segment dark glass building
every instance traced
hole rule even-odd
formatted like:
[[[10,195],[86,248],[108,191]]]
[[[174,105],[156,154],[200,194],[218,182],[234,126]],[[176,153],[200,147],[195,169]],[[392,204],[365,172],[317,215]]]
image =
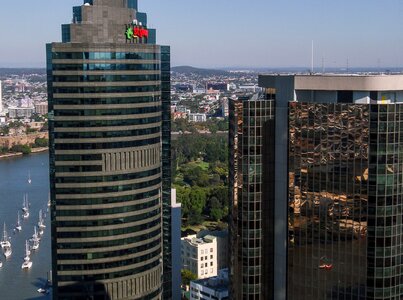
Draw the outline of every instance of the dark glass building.
[[[52,236],[52,259],[54,299],[171,299],[171,253],[170,138],[170,47],[155,45],[155,31],[137,20],[137,1],[127,0],[114,1],[100,0],[86,0],[82,6],[73,8],[73,23],[62,26],[62,43],[47,44],[47,62],[49,105],[50,159]]]
[[[250,217],[255,218],[261,214],[261,260],[253,269],[260,269],[261,285],[259,296],[245,293],[252,282],[250,265],[254,260],[244,260],[245,256],[251,254],[251,247],[256,241],[241,244],[249,251],[238,251],[233,258],[231,274],[235,276],[232,285],[233,299],[401,299],[403,292],[401,282],[403,272],[401,268],[402,246],[402,181],[403,165],[401,144],[403,123],[403,76],[356,76],[319,75],[269,76],[259,77],[259,85],[265,89],[264,101],[270,102],[272,116],[264,123],[262,136],[260,158],[262,165],[261,181],[254,182],[262,186],[260,195],[250,190],[248,197],[261,202],[261,210],[250,207],[248,213],[240,213],[240,207],[245,203],[238,188],[238,197],[232,196],[233,202],[232,218],[234,230],[230,241],[243,236],[254,237],[256,228],[251,228]],[[237,145],[243,149],[242,155],[247,154],[246,150],[255,145],[257,131],[244,131],[242,142],[238,138]],[[239,165],[231,175],[232,179],[243,174],[242,185],[255,180],[254,174],[239,171]],[[249,220],[245,222],[238,220],[247,216]],[[236,161],[236,156],[232,155],[232,162]],[[250,164],[248,170],[254,170]]]
[[[273,119],[272,112],[273,101],[268,101],[264,98],[254,95],[230,99],[229,104],[230,119],[229,138],[230,160],[229,174],[230,196],[230,220],[229,224],[230,234],[230,261],[231,299],[260,299],[265,282],[262,277],[262,265],[263,261],[262,252],[263,242],[262,231],[262,192],[264,188],[262,184],[262,170],[263,164],[262,157],[264,134],[270,120]]]

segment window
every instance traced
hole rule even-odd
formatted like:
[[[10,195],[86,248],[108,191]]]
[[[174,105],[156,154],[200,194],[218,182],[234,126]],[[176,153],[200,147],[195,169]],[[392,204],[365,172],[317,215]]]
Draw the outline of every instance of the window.
[[[213,262],[210,262],[210,266],[213,266]]]

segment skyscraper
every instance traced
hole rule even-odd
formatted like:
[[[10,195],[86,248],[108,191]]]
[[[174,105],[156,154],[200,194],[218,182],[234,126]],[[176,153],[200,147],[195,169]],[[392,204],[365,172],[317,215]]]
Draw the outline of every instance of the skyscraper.
[[[165,225],[170,219],[170,140],[169,136],[170,122],[170,47],[155,45],[155,30],[148,28],[146,23],[139,21],[136,1],[130,0],[109,1],[105,0],[85,0],[84,5],[73,8],[73,22],[62,26],[62,43],[47,44],[47,62],[49,105],[51,204],[52,228],[52,259],[54,295],[58,299],[163,299],[170,299],[171,287],[170,275],[171,247],[171,227]]]
[[[231,186],[239,198],[233,197],[232,219],[236,235],[231,235],[231,241],[241,238],[243,250],[234,254],[231,273],[235,278],[232,283],[233,299],[400,299],[403,292],[401,288],[402,224],[402,182],[403,164],[401,147],[403,111],[403,75],[381,76],[304,75],[286,76],[268,75],[259,77],[259,84],[266,90],[262,102],[268,101],[271,105],[272,118],[265,120],[259,142],[259,121],[264,113],[252,117],[256,125],[248,130],[243,130],[242,146],[239,139],[234,141],[244,149],[242,156],[248,155],[247,149],[262,147],[255,160],[262,161],[262,172],[260,181],[256,179],[251,160],[244,159],[243,170],[248,170],[239,182],[240,171],[234,170],[232,177],[238,176],[238,186]],[[257,277],[250,278],[253,271],[262,278],[259,297],[249,293],[256,288],[249,285]],[[251,266],[253,253],[260,251],[260,264]],[[253,238],[261,235],[261,249],[255,250]],[[250,227],[255,221],[260,215],[262,221],[260,228]],[[261,185],[261,194],[252,193]],[[249,211],[239,212],[240,208],[249,207]],[[249,193],[244,193],[242,189],[248,188]],[[238,161],[233,155],[231,161]],[[261,207],[255,206],[260,201]]]
[[[262,274],[261,267],[264,259],[262,248],[264,240],[261,234],[262,230],[262,192],[263,188],[262,181],[263,164],[262,160],[263,142],[263,135],[268,122],[272,119],[272,107],[273,103],[255,95],[229,99],[230,124],[229,129],[230,136],[229,140],[230,158],[229,176],[230,192],[230,220],[229,224],[230,232],[230,263],[231,299],[247,299],[255,300],[262,299],[262,288],[265,284]]]

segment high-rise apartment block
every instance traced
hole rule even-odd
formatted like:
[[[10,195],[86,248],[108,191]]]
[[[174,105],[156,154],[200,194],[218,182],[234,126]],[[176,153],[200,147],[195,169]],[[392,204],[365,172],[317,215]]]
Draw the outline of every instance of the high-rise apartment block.
[[[146,15],[137,12],[137,0],[85,0],[84,5],[73,8],[73,23],[62,26],[62,43],[47,44],[47,61],[49,108],[52,245],[53,288],[55,299],[171,299],[171,254],[170,117],[170,48],[155,44],[155,30],[147,27]]]
[[[403,271],[401,267],[402,245],[402,195],[403,151],[401,145],[403,122],[403,76],[399,75],[268,75],[259,77],[259,84],[265,91],[263,97],[231,101],[231,141],[233,149],[231,161],[231,188],[232,192],[231,225],[232,260],[230,273],[232,299],[401,299]]]

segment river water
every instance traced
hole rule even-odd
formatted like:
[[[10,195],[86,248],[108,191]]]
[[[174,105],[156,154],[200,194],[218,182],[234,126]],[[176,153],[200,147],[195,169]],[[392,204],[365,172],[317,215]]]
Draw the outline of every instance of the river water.
[[[21,157],[0,160],[0,238],[2,238],[3,232],[3,224],[6,223],[7,230],[11,240],[13,254],[7,261],[0,249],[0,259],[3,263],[3,267],[0,270],[0,299],[3,300],[43,300],[51,299],[51,292],[47,295],[43,295],[37,292],[38,288],[43,286],[47,278],[47,273],[51,268],[50,214],[47,211],[47,204],[49,189],[49,175],[48,152]],[[46,214],[45,223],[46,227],[38,250],[32,251],[31,258],[33,265],[31,269],[26,271],[21,269],[22,264],[25,251],[25,241],[30,239],[34,231],[34,227],[37,223],[40,208]],[[28,219],[22,221],[22,231],[18,233],[13,231],[17,220],[17,212],[21,209],[24,193],[28,193],[30,205],[30,215]],[[28,179],[29,173],[32,180],[31,184],[28,183]]]

